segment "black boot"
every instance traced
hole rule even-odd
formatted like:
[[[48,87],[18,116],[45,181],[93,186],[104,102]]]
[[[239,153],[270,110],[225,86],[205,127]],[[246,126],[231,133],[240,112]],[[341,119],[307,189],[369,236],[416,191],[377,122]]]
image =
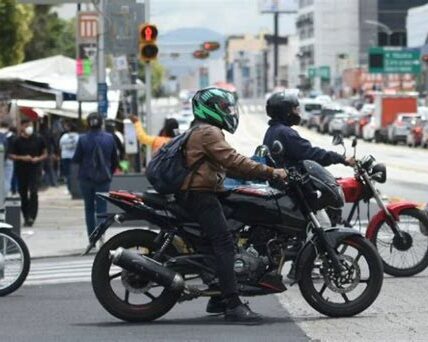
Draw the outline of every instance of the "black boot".
[[[207,305],[206,309],[207,313],[218,314],[222,314],[225,312],[226,308],[226,303],[224,299],[222,297],[218,296],[215,296],[211,297],[207,304]]]
[[[233,306],[228,305],[225,312],[225,320],[231,322],[247,324],[262,324],[262,316],[254,312],[250,309],[248,305],[241,302],[239,305]]]

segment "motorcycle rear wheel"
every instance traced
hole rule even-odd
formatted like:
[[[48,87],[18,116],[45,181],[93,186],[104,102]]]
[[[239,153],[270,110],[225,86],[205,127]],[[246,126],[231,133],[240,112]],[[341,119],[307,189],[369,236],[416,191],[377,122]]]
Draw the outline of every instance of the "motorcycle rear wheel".
[[[113,265],[110,258],[109,252],[120,247],[127,249],[131,248],[145,255],[152,255],[156,250],[154,240],[158,234],[149,231],[138,229],[126,231],[114,236],[104,244],[97,254],[94,261],[92,269],[92,285],[96,296],[101,305],[112,315],[122,320],[130,322],[143,322],[155,320],[168,312],[176,303],[181,294],[178,292],[169,290],[151,282],[136,278],[131,273],[127,273],[120,268]],[[176,254],[176,249],[170,246],[167,250],[167,254],[172,255]],[[145,298],[152,300],[145,304]],[[153,289],[157,290],[157,295],[153,294]],[[131,303],[131,293],[134,303]],[[112,271],[112,268],[117,270]]]
[[[316,310],[325,315],[332,317],[346,317],[353,316],[360,313],[370,306],[376,299],[381,289],[383,281],[383,269],[381,260],[374,246],[367,240],[360,236],[351,236],[340,242],[336,249],[339,255],[343,260],[347,268],[353,270],[348,272],[349,280],[338,285],[333,282],[328,274],[332,270],[326,267],[316,269],[320,264],[320,259],[314,246],[307,252],[301,261],[301,272],[298,284],[301,292],[306,301]],[[359,264],[362,256],[365,262],[357,268],[354,264]],[[353,249],[355,257],[348,256]],[[360,284],[359,291],[355,291]],[[332,301],[337,298],[337,302]],[[325,261],[321,262],[324,266]],[[368,272],[369,276],[365,276]]]
[[[415,275],[425,270],[428,266],[428,216],[423,212],[417,208],[403,209],[398,215],[400,222],[398,222],[401,230],[412,237],[412,246],[404,250],[400,251],[393,243],[394,235],[388,223],[384,220],[378,224],[371,240],[378,250],[379,254],[382,259],[384,267],[384,272],[395,277],[407,277]],[[415,249],[420,246],[421,255],[415,257]],[[404,264],[400,266],[396,263],[397,259]],[[409,226],[410,219],[412,219],[413,224]]]

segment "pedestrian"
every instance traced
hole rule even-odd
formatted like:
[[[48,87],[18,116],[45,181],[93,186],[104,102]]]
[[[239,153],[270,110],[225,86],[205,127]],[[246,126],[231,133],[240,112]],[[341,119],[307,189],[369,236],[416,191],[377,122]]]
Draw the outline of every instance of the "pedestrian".
[[[148,145],[152,150],[153,153],[157,151],[161,147],[170,141],[174,137],[177,135],[177,131],[179,127],[178,121],[176,119],[172,118],[165,119],[164,126],[160,131],[158,136],[152,136],[147,134],[142,125],[137,115],[133,115],[129,118],[134,124],[138,141],[142,144]]]
[[[125,156],[124,137],[122,133],[118,130],[117,130],[115,121],[111,120],[108,120],[105,125],[106,132],[112,134],[116,144],[117,152],[119,160],[124,160]]]
[[[11,184],[11,192],[12,196],[15,196],[18,192],[18,184],[16,172],[16,161],[13,161],[13,168]],[[14,143],[14,142],[18,135],[18,131],[16,127],[17,126],[11,126],[9,129],[8,138],[10,143],[9,144],[9,148],[11,149]]]
[[[14,173],[14,162],[10,158],[9,154],[10,150],[10,147],[13,142],[13,135],[9,129],[9,125],[8,121],[4,120],[0,122],[0,142],[3,146],[4,152],[4,193],[5,197],[8,195],[11,189],[13,173]]]
[[[231,172],[244,178],[270,180],[276,178],[285,180],[287,176],[285,169],[275,169],[259,163],[239,154],[226,142],[223,129],[233,134],[236,130],[239,122],[238,107],[237,101],[231,92],[219,88],[212,87],[199,90],[192,99],[193,113],[195,118],[190,136],[185,147],[185,156],[186,164],[195,167],[192,173],[187,176],[180,192],[176,194],[177,201],[200,225],[203,233],[210,243],[215,259],[217,274],[223,297],[211,297],[207,307],[207,313],[225,313],[226,320],[237,322],[255,322],[260,321],[261,317],[250,310],[249,306],[243,304],[239,298],[236,277],[234,269],[235,251],[234,242],[226,220],[221,202],[221,195],[224,191],[223,183],[226,172]]]
[[[88,116],[87,121],[89,128],[89,132],[79,137],[73,161],[79,165],[79,180],[81,192],[84,200],[87,230],[88,238],[94,230],[97,222],[95,214],[104,214],[107,210],[107,203],[96,196],[96,192],[108,192],[110,188],[112,176],[118,164],[118,158],[116,150],[116,145],[112,135],[101,130],[103,119],[98,113],[92,113]]]
[[[79,135],[77,132],[77,126],[73,123],[69,123],[66,127],[66,132],[60,137],[59,143],[61,158],[60,165],[61,163],[61,173],[63,177],[65,177],[68,192],[71,193],[70,182],[70,175],[71,165],[72,159],[75,153],[79,137]]]
[[[55,169],[55,162],[57,158],[58,147],[51,129],[48,126],[48,122],[43,122],[41,126],[41,130],[40,131],[41,135],[45,141],[46,146],[48,155],[47,157],[43,162],[43,181],[44,185],[56,187],[57,186],[58,176]]]
[[[47,157],[47,151],[44,139],[34,133],[34,128],[32,122],[27,119],[22,119],[21,124],[20,135],[14,141],[10,150],[10,158],[15,161],[17,179],[18,181],[18,189],[21,199],[21,206],[24,219],[24,226],[32,226],[36,220],[38,209],[38,185],[41,173],[41,167],[42,163]]]

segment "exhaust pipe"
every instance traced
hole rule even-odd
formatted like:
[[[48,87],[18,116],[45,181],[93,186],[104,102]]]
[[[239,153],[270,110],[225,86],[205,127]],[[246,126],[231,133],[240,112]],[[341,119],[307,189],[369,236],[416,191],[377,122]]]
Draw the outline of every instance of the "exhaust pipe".
[[[160,263],[152,259],[134,252],[125,249],[120,247],[115,250],[110,252],[110,256],[112,260],[112,263],[128,271],[143,275],[158,284],[178,292],[183,291],[185,283],[181,275],[165,267]]]

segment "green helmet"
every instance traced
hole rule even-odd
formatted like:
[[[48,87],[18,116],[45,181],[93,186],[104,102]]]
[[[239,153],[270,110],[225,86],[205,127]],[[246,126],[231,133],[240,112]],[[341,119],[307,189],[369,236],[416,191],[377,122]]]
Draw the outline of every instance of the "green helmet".
[[[194,96],[192,100],[193,114],[197,120],[203,121],[232,133],[236,132],[239,122],[239,117],[237,101],[232,92],[216,87],[210,87],[199,90]]]

